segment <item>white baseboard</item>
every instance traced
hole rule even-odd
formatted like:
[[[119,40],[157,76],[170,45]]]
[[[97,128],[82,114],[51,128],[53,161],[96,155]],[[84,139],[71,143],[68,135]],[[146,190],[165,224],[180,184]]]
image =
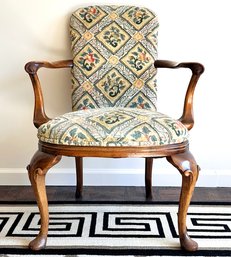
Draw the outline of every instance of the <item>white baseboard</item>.
[[[89,186],[144,186],[144,170],[138,169],[84,169],[84,185]],[[202,187],[231,187],[231,170],[202,170],[198,179],[197,186]],[[58,169],[52,168],[48,173],[46,177],[46,185],[76,185],[75,169]],[[0,185],[30,185],[26,169],[5,169],[1,168],[0,171]],[[165,169],[161,170],[157,170],[153,171],[153,186],[181,186],[181,178],[180,174],[177,170],[173,169]]]

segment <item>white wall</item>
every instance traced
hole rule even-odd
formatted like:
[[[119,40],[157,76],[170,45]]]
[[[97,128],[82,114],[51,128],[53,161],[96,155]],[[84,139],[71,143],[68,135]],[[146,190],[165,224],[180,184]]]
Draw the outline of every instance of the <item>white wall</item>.
[[[158,14],[160,23],[159,38],[159,59],[168,59],[176,61],[198,61],[204,64],[206,70],[200,80],[195,95],[195,126],[191,133],[191,149],[202,169],[199,185],[206,186],[231,186],[230,143],[229,129],[231,124],[230,119],[230,75],[231,41],[230,30],[231,18],[229,0],[173,0],[137,0],[136,4],[151,8]],[[1,0],[0,17],[0,116],[1,123],[0,132],[0,184],[28,184],[25,168],[37,147],[36,130],[32,125],[33,107],[33,93],[29,78],[24,71],[23,67],[26,62],[32,60],[45,60],[52,61],[70,58],[68,26],[69,18],[72,11],[83,5],[104,4],[124,4],[133,5],[134,1],[103,0],[99,1],[77,0]],[[84,163],[86,174],[85,184],[143,185],[143,173],[144,159],[132,159],[86,159]],[[52,117],[67,111],[71,110],[69,70],[60,71],[41,71],[41,79],[43,83],[47,113]],[[183,100],[183,95],[189,76],[189,72],[160,70],[158,75],[159,79],[159,110],[170,114],[176,118],[180,116]],[[74,160],[70,158],[64,158],[48,177],[48,183],[63,184],[74,184]],[[171,176],[179,173],[164,160],[156,160],[154,167],[154,184],[161,185],[177,185],[181,182],[177,176]],[[162,173],[169,174],[168,180]],[[70,176],[62,174],[66,170]],[[102,177],[109,178],[103,182]]]

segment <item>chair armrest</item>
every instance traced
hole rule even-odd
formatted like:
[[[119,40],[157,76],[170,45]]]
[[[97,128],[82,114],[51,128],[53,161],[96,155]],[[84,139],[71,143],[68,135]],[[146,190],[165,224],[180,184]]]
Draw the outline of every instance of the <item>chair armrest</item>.
[[[189,130],[193,127],[194,123],[193,104],[193,100],[194,92],[195,88],[200,76],[204,71],[204,67],[202,64],[194,62],[184,62],[180,63],[164,60],[156,60],[155,63],[155,67],[158,68],[169,68],[173,69],[180,68],[188,68],[192,71],[192,75],[188,85],[187,91],[185,96],[183,112],[182,116],[179,119],[187,128]]]
[[[61,60],[63,61],[51,62],[29,62],[25,65],[25,69],[26,71],[29,75],[32,82],[34,93],[35,100],[34,111],[34,115],[33,122],[36,128],[50,120],[47,116],[45,112],[44,104],[43,95],[40,82],[38,76],[37,71],[41,68],[50,68],[54,69],[59,68],[69,68],[73,67],[73,61],[71,60]]]

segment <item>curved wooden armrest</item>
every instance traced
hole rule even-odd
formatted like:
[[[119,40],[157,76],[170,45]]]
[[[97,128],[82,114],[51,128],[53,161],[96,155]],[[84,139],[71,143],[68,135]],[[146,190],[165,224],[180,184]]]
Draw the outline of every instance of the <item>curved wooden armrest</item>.
[[[26,71],[29,75],[32,82],[34,93],[35,100],[34,111],[34,115],[33,122],[36,128],[50,120],[47,116],[45,112],[43,96],[40,82],[38,77],[37,72],[40,68],[50,68],[54,69],[59,68],[70,68],[74,65],[72,60],[61,60],[63,61],[51,62],[29,62],[25,65],[25,69]]]
[[[193,127],[194,123],[193,104],[193,100],[194,92],[195,88],[200,76],[204,71],[204,67],[202,64],[194,62],[185,62],[179,63],[166,60],[156,60],[155,63],[155,67],[158,68],[169,68],[173,69],[178,68],[187,68],[191,69],[192,73],[191,79],[190,79],[189,83],[185,97],[183,112],[182,116],[179,119],[187,128],[189,130]]]

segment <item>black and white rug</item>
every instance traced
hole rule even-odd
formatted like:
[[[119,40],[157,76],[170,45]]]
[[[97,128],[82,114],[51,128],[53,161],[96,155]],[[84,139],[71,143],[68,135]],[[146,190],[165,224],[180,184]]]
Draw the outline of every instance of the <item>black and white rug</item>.
[[[170,204],[73,204],[49,204],[50,217],[49,234],[47,245],[47,249],[35,254],[39,256],[81,256],[86,255],[113,256],[231,256],[231,206],[227,205],[191,205],[189,209],[187,220],[188,231],[189,235],[197,241],[199,245],[199,251],[192,254],[180,251],[177,227],[177,213],[178,205]],[[35,256],[33,252],[27,249],[28,243],[37,235],[40,225],[40,218],[37,206],[29,204],[0,204],[0,256]]]

